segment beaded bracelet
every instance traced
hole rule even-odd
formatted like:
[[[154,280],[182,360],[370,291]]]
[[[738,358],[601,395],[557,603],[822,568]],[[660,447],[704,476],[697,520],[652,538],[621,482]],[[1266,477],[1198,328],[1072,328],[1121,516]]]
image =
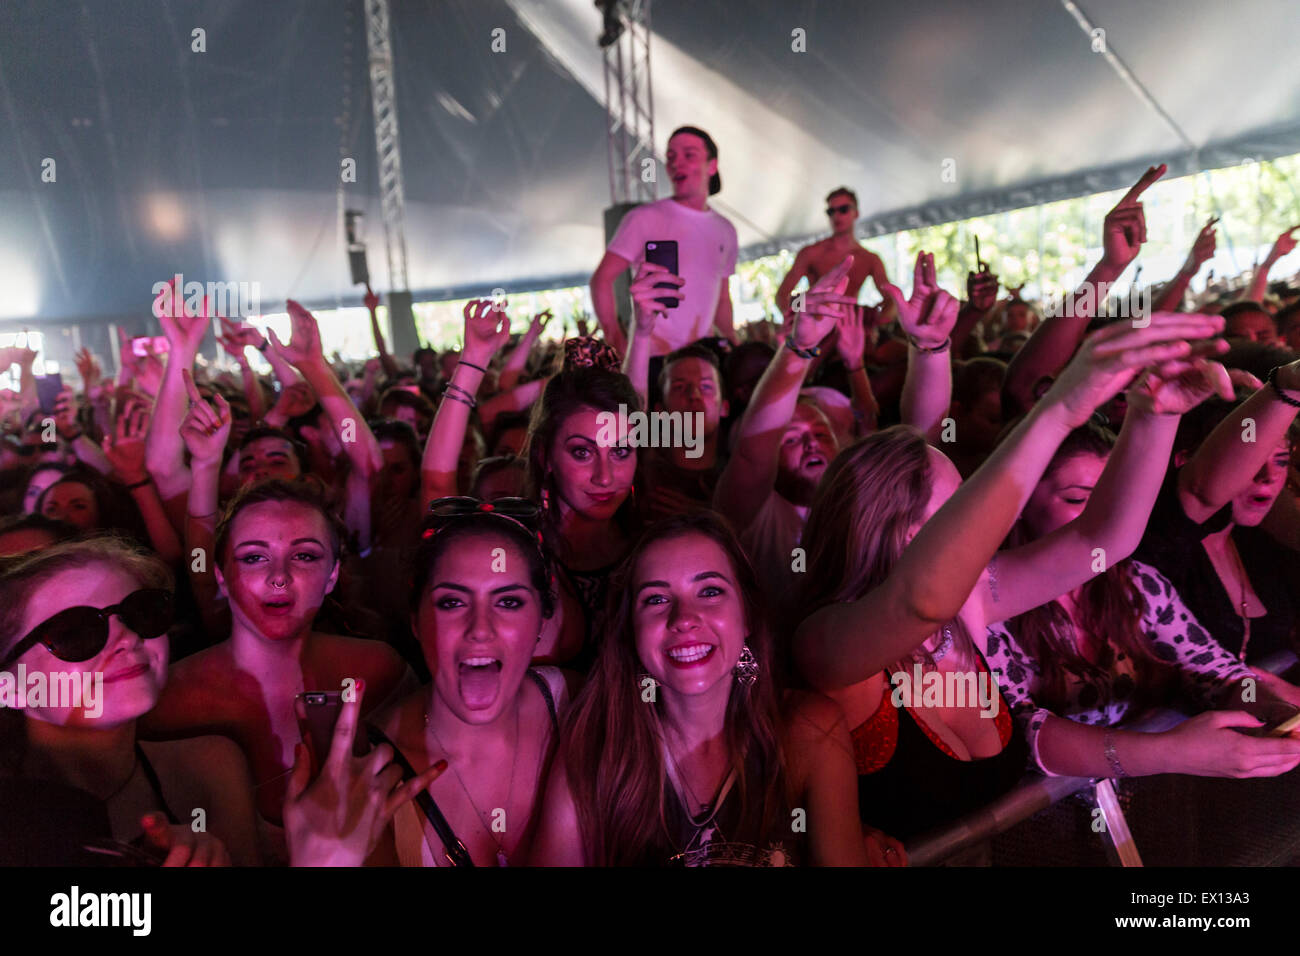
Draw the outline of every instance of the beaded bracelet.
[[[1281,366],[1275,366],[1269,372],[1266,379],[1267,383],[1273,391],[1276,397],[1286,404],[1300,409],[1300,401],[1288,396],[1276,382],[1276,376]]]
[[[816,346],[811,347],[807,349],[802,349],[793,344],[793,337],[788,337],[785,341],[785,347],[801,358],[806,359],[811,359],[820,355],[821,349]]]

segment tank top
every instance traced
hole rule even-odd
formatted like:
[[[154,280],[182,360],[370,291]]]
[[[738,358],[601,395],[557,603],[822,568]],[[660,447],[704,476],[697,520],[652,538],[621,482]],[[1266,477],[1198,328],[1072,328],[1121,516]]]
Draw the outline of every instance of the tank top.
[[[393,819],[396,848],[400,867],[444,866],[448,863],[444,846],[431,846],[431,841],[426,832],[426,818],[415,803],[407,803],[398,809]],[[552,741],[558,738],[558,715],[554,697],[548,679],[537,669],[528,669],[525,676],[537,686],[545,701],[551,721]],[[401,755],[396,746],[384,737],[400,758],[398,762],[403,765],[405,780],[417,775]],[[381,738],[382,733],[373,727],[372,733]],[[554,668],[542,668],[548,672],[559,672]]]
[[[1002,748],[995,756],[962,761],[939,737],[919,722],[909,707],[894,707],[886,676],[886,690],[875,713],[851,732],[858,771],[859,808],[861,821],[903,841],[951,822],[1011,789],[1025,773],[1029,751],[1000,692],[996,723]],[[983,674],[990,674],[982,655],[978,660]]]
[[[807,857],[804,834],[793,829],[790,809],[783,801],[771,818],[772,824],[764,826],[761,798],[766,780],[752,754],[743,769],[749,784],[750,806],[742,810],[735,770],[728,774],[712,804],[692,818],[673,784],[666,780],[664,819],[667,829],[659,845],[649,848],[638,866],[689,866],[770,867],[799,865]]]

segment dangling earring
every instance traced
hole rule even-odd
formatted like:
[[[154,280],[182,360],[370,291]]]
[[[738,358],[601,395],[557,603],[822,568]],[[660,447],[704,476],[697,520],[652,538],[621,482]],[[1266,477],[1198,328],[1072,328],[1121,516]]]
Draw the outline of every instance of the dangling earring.
[[[544,485],[541,491],[541,507],[544,512],[549,512],[549,491]]]
[[[742,646],[741,655],[733,671],[736,680],[743,687],[748,687],[756,681],[759,675],[759,665],[750,648],[746,644]]]

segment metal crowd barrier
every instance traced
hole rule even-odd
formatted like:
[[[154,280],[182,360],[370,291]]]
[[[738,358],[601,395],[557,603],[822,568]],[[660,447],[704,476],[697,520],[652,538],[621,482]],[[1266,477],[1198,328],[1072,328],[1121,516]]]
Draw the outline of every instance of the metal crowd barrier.
[[[1064,799],[1089,788],[1094,789],[1106,822],[1107,851],[1112,861],[1121,865],[1142,865],[1110,781],[1103,778],[1051,777],[1032,772],[1013,789],[996,800],[949,825],[919,836],[906,847],[910,864],[914,866],[938,865],[993,839]],[[1162,733],[1187,719],[1187,715],[1171,710],[1163,709],[1150,712],[1123,729]],[[1280,675],[1298,663],[1297,655],[1289,651],[1280,651],[1251,667]]]

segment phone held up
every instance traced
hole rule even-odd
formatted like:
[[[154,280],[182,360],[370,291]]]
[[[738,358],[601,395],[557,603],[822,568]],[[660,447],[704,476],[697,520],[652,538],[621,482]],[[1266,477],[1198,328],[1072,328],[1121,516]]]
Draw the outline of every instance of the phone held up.
[[[644,255],[646,261],[663,267],[675,275],[679,275],[678,244],[675,240],[645,242]],[[679,303],[676,298],[660,297],[655,300],[667,309],[676,309]],[[655,288],[663,288],[674,289],[677,287],[664,283],[658,283]]]
[[[306,692],[296,696],[296,711],[303,742],[307,745],[311,758],[313,778],[319,773],[331,749],[334,729],[344,704],[341,692]],[[352,749],[353,756],[364,756],[369,750],[369,743],[363,728],[358,726]]]

